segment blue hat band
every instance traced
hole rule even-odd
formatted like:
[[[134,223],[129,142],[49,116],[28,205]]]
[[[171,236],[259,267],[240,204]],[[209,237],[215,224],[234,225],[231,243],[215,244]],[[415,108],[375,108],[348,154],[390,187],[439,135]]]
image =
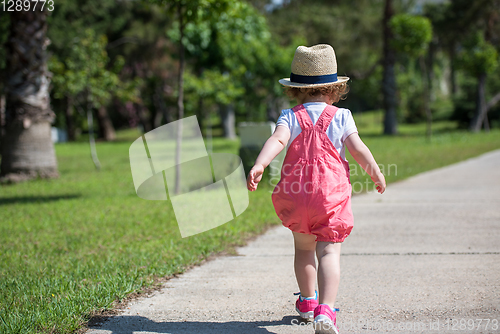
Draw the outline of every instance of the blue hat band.
[[[332,83],[337,81],[337,73],[327,75],[313,76],[307,76],[299,75],[292,73],[291,72],[290,79],[291,82],[307,84],[315,84]]]

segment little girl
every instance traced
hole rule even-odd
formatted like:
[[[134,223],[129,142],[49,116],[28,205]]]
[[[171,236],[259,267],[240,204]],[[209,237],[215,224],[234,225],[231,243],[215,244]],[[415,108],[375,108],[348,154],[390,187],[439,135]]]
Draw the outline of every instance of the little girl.
[[[337,77],[337,64],[333,48],[328,45],[317,45],[310,47],[298,46],[291,67],[291,77],[278,81],[289,89],[287,93],[298,101],[298,105],[291,109],[283,110],[278,120],[275,132],[266,142],[248,176],[247,186],[250,191],[256,190],[264,170],[282,149],[288,147],[281,173],[281,177],[272,194],[272,199],[277,215],[293,233],[295,249],[294,269],[300,293],[296,303],[296,309],[302,318],[313,320],[316,333],[337,333],[335,303],[340,277],[340,256],[341,244],[353,228],[353,218],[351,208],[351,185],[349,179],[349,166],[345,158],[345,146],[354,158],[371,177],[379,193],[383,193],[386,187],[385,179],[371,153],[359,137],[350,111],[332,106],[346,94],[348,77]],[[319,294],[314,290],[317,278]],[[315,253],[318,259],[318,269],[316,269]]]

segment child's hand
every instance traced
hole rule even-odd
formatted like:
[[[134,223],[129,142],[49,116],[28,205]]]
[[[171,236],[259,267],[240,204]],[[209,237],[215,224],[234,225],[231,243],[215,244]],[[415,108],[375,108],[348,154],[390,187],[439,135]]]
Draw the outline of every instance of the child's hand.
[[[257,188],[258,183],[261,181],[264,170],[263,166],[259,164],[255,164],[252,168],[249,173],[247,180],[247,187],[249,191],[255,191]]]
[[[377,191],[381,194],[384,192],[386,187],[386,183],[384,175],[379,171],[375,175],[371,177],[372,181],[375,183]]]

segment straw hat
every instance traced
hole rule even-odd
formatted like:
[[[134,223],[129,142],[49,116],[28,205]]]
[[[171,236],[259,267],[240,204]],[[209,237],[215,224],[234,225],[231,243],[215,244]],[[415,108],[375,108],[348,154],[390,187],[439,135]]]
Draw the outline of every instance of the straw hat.
[[[279,84],[289,87],[308,88],[325,86],[333,84],[342,84],[350,79],[347,77],[337,77],[337,65],[335,53],[332,47],[326,44],[320,44],[311,47],[299,46],[296,50],[291,66],[291,73],[290,78],[286,78],[279,80]]]

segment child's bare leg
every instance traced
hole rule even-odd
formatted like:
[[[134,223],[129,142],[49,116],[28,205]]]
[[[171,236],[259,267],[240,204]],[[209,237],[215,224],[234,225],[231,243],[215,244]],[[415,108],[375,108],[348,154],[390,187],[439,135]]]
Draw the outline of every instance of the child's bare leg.
[[[294,267],[297,281],[302,297],[314,297],[315,295],[316,269],[315,254],[316,245],[315,236],[300,233],[292,232],[294,237],[295,252]]]
[[[319,304],[328,304],[333,310],[340,281],[340,257],[341,243],[323,242],[317,242],[316,251],[319,263],[318,268],[318,277],[319,299]]]

